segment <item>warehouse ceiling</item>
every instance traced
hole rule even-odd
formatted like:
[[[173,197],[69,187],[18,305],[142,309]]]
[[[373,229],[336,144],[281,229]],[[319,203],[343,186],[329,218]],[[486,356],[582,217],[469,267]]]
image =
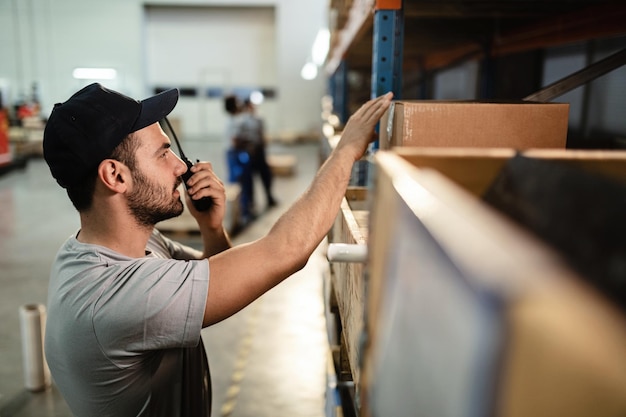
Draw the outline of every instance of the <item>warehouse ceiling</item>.
[[[497,56],[594,39],[626,34],[626,2],[609,0],[403,0],[404,35],[403,63],[405,68],[416,68],[430,70],[445,67],[466,59],[479,58],[486,55]],[[373,17],[376,0],[331,0],[331,50],[326,71],[332,73],[343,58],[352,69],[370,70],[372,58],[372,39]]]

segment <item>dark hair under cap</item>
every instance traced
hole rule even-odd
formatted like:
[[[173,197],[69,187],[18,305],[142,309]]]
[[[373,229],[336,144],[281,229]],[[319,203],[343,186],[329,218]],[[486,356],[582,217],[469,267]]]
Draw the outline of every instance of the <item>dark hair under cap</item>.
[[[78,183],[103,160],[109,157],[117,145],[129,134],[161,120],[173,110],[179,97],[178,89],[169,89],[147,99],[139,101],[104,87],[98,83],[93,83],[74,94],[65,103],[56,103],[44,129],[43,147],[44,157],[50,168],[51,174],[64,189]]]

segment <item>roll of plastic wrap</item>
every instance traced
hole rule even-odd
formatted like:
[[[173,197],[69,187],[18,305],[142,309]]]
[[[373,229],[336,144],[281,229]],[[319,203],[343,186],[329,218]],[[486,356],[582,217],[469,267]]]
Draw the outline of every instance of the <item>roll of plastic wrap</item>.
[[[22,350],[25,386],[29,391],[38,391],[45,390],[50,384],[50,372],[44,354],[44,340],[46,317],[46,310],[44,305],[40,304],[28,304],[20,307],[20,321],[22,345]]]
[[[367,259],[367,245],[361,244],[354,244],[332,243],[328,245],[327,255],[327,259],[331,262],[365,263]]]

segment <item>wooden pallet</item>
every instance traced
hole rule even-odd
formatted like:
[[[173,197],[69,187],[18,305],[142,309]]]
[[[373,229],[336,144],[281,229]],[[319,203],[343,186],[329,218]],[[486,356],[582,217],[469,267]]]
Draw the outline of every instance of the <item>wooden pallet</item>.
[[[286,154],[273,154],[271,155],[267,155],[267,161],[274,176],[286,176],[286,177],[294,175],[296,171],[297,159],[294,155]]]

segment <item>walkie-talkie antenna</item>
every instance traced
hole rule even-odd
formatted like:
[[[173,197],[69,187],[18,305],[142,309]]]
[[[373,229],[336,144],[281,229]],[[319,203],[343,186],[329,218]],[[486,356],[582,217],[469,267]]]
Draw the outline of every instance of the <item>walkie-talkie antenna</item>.
[[[163,117],[167,125],[169,130],[172,134],[177,145],[181,159],[185,160],[187,159],[180,145],[180,143],[174,130],[170,122],[167,117]]]
[[[181,175],[186,188],[187,188],[187,181],[192,175],[191,168],[193,164],[185,155],[181,147],[178,139],[176,134],[166,116],[164,119],[177,145],[179,152],[181,160],[185,163],[187,167],[187,171]],[[204,197],[198,200],[192,200],[194,207],[199,211],[204,211],[208,210],[212,207],[213,203],[213,199],[210,197]]]

